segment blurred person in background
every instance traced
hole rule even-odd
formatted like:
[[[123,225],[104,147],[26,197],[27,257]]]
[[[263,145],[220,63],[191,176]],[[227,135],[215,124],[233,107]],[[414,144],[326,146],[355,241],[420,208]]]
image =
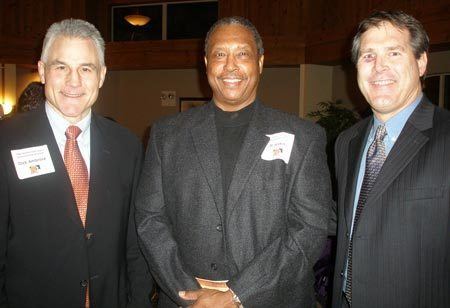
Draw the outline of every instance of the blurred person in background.
[[[36,109],[40,106],[44,104],[46,99],[45,94],[44,85],[40,82],[30,82],[21,94],[18,100],[18,104],[17,109],[18,112],[25,112]]]

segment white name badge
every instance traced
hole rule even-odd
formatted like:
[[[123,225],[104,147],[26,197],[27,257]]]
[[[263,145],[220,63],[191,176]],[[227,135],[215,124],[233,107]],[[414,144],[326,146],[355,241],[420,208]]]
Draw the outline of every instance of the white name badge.
[[[270,138],[270,139],[263,152],[261,155],[261,159],[269,161],[279,159],[283,160],[287,164],[288,164],[293,146],[294,138],[296,137],[292,134],[284,132],[279,132],[281,133],[277,133],[270,135],[265,135]]]
[[[11,150],[12,157],[16,170],[19,179],[25,179],[46,174],[55,172],[54,166],[48,149],[47,145],[38,146],[22,149],[15,150]]]

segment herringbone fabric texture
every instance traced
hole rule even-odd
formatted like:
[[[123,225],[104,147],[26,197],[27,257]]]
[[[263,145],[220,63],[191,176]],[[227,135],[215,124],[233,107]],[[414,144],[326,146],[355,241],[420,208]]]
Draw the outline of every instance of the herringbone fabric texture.
[[[82,156],[76,139],[81,132],[81,129],[76,126],[69,126],[65,133],[66,137],[66,141],[64,153],[64,160],[69,177],[70,178],[79,214],[84,227],[86,220],[89,186],[88,171],[84,160]],[[85,308],[89,308],[89,292],[87,288],[86,295]]]
[[[383,141],[387,133],[384,125],[379,125],[376,132],[375,139],[369,147],[367,152],[366,161],[365,172],[354,217],[353,230],[349,244],[347,260],[347,273],[345,291],[346,298],[351,306],[352,284],[352,266],[353,244],[353,239],[356,227],[368,196],[373,186],[386,158],[385,146]]]

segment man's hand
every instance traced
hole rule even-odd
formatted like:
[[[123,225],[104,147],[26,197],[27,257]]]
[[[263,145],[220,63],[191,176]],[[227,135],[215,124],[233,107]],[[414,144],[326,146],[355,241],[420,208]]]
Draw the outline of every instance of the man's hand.
[[[212,307],[219,308],[234,308],[239,307],[238,304],[233,301],[233,295],[230,290],[225,292],[209,289],[201,289],[193,291],[180,291],[179,295],[182,299],[190,301],[194,301],[194,303],[188,307],[195,308],[208,308]]]

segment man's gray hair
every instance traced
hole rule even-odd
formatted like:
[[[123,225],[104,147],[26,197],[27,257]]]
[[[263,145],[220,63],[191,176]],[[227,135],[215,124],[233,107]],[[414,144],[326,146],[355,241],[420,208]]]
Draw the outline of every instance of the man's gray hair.
[[[105,48],[105,44],[103,39],[100,33],[95,26],[88,22],[80,19],[66,19],[59,22],[53,23],[48,29],[43,42],[43,46],[41,56],[41,61],[46,62],[48,56],[48,52],[51,46],[54,42],[57,37],[63,37],[85,39],[90,39],[94,44],[96,48],[98,56],[99,61],[101,66],[105,66],[104,55]]]
[[[239,16],[234,16],[230,17],[226,17],[220,19],[212,25],[207,34],[205,40],[205,45],[204,50],[206,55],[208,52],[209,44],[209,40],[214,31],[218,28],[222,26],[231,25],[239,25],[244,27],[248,29],[252,33],[257,49],[259,55],[263,55],[264,53],[263,43],[260,35],[255,26],[247,19],[243,17]]]

